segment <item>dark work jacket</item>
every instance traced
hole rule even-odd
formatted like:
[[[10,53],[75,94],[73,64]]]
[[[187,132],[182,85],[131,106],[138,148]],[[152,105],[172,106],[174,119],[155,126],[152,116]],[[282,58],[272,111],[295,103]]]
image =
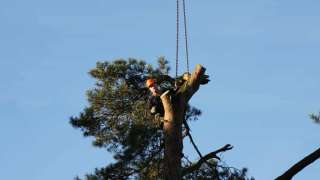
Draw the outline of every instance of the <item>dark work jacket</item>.
[[[159,113],[162,118],[164,115],[164,110],[162,102],[160,98],[160,96],[155,96],[151,95],[148,100],[148,107],[150,111],[152,107],[155,107],[156,108],[156,112],[152,115],[158,114]]]

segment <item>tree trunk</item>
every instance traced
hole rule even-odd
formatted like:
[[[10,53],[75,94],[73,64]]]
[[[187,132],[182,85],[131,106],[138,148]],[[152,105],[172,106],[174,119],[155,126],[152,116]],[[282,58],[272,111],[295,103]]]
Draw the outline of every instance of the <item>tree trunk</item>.
[[[187,81],[181,87],[176,94],[164,93],[161,97],[165,112],[164,117],[164,126],[163,124],[165,150],[164,151],[164,175],[166,180],[181,180],[182,176],[181,158],[183,154],[182,129],[182,125],[185,115],[185,109],[187,104],[189,100],[192,96],[199,88],[200,84],[205,84],[209,82],[207,75],[204,75],[205,69],[201,65],[197,65],[195,71]]]
[[[163,125],[165,146],[164,155],[164,164],[165,180],[181,180],[181,168],[182,146],[183,146],[182,141],[182,126],[183,114],[185,107],[181,102],[182,102],[180,98],[171,99],[169,94],[165,94],[164,96],[160,96],[164,105],[165,112],[164,119],[164,127]],[[173,100],[173,102],[170,101]]]

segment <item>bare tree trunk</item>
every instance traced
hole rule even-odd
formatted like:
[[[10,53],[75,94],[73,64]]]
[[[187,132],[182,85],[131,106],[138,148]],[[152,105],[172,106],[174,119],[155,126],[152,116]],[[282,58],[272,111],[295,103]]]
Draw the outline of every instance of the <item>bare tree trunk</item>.
[[[181,168],[182,146],[182,122],[184,109],[185,107],[178,102],[182,102],[179,98],[175,98],[173,103],[171,100],[170,95],[166,94],[161,97],[162,101],[164,105],[165,112],[164,119],[164,134],[165,148],[164,152],[165,178],[167,180],[181,180]]]
[[[296,174],[319,158],[320,158],[320,148],[318,149],[304,158],[300,161],[294,165],[288,170],[283,174],[277,178],[275,179],[278,180],[291,180],[294,175],[296,175]]]
[[[208,76],[204,75],[205,68],[198,64],[194,72],[191,76],[190,79],[185,82],[176,94],[173,95],[168,93],[164,93],[161,97],[165,112],[164,117],[164,127],[163,125],[165,146],[164,155],[164,171],[166,180],[181,180],[182,176],[181,160],[183,152],[182,131],[182,125],[185,114],[185,109],[187,104],[189,100],[192,96],[199,88],[200,84],[204,84],[209,83]]]

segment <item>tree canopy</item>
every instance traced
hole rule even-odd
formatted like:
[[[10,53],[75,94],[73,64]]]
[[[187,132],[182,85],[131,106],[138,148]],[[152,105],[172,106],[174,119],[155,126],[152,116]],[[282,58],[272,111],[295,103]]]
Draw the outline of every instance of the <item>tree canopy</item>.
[[[173,88],[174,82],[168,74],[170,69],[168,62],[163,56],[158,59],[158,66],[155,68],[141,60],[130,58],[128,60],[120,59],[113,61],[97,62],[96,67],[88,73],[95,79],[95,86],[86,92],[89,104],[78,116],[69,118],[73,127],[80,129],[85,137],[94,137],[93,143],[94,147],[103,148],[114,155],[115,162],[97,169],[91,174],[86,175],[86,179],[163,179],[164,167],[164,154],[163,132],[160,124],[150,113],[147,107],[147,101],[149,93],[145,86],[145,79],[152,77],[164,88]],[[206,159],[205,163],[198,164],[190,161],[185,154],[182,160],[182,166],[185,170],[197,167],[195,170],[183,174],[183,179],[237,179],[241,180],[248,179],[246,175],[247,169],[239,170],[235,168],[225,167],[221,165],[219,159]],[[187,105],[185,117],[186,121],[196,121],[201,114],[200,110],[194,107]]]

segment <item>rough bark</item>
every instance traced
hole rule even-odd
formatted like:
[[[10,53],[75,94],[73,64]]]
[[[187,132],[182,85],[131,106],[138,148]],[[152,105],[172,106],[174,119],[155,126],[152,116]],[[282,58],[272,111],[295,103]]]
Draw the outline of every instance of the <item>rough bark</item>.
[[[191,98],[194,93],[199,89],[200,84],[205,84],[209,82],[208,77],[205,73],[205,69],[201,65],[197,65],[196,68],[189,79],[187,80],[175,94],[164,93],[161,97],[165,112],[164,117],[164,123],[163,127],[164,133],[165,148],[164,152],[165,178],[167,180],[180,180],[182,177],[182,173],[181,162],[183,145],[182,138],[182,125],[185,114],[186,105]]]
[[[315,161],[320,158],[320,148],[318,149],[304,158],[294,165],[283,174],[280,176],[275,179],[277,180],[291,180],[293,176],[294,176],[298,173],[303,169]]]

